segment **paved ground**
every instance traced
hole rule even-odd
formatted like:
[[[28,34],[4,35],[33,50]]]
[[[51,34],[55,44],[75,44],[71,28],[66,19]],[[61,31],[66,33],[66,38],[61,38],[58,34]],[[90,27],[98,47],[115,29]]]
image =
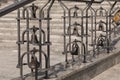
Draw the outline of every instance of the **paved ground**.
[[[17,62],[17,50],[6,50],[8,51],[4,50],[1,50],[0,53],[0,80],[10,80],[20,76],[19,72],[20,74],[20,72],[18,68],[16,68]],[[59,54],[59,59],[58,57],[56,60],[56,56],[58,56],[58,55],[53,54],[55,55],[53,55],[52,53],[51,58],[51,65],[57,64],[57,63],[65,61],[64,60],[64,56],[61,54]],[[26,69],[29,67],[25,66],[27,67],[24,67],[24,71],[25,69],[24,74],[26,73],[29,73],[30,71],[30,69]]]
[[[19,69],[17,69],[15,65],[17,64],[17,57],[16,52],[12,51],[0,51],[0,80],[9,80],[15,77],[15,76],[19,76]],[[14,65],[14,66],[13,67],[13,65]]]
[[[17,60],[17,53],[14,49],[13,51],[0,51],[0,80],[10,80],[14,78],[19,77],[19,69],[16,68]],[[120,80],[120,64],[117,65],[111,68],[99,75],[93,79],[91,80],[107,80],[105,79],[110,80]],[[61,58],[63,57],[62,55],[59,61],[58,59],[56,62],[56,63],[61,61],[63,60],[64,62],[64,57],[62,60]],[[53,59],[54,61],[54,57],[53,55]],[[27,69],[26,71],[28,71]]]
[[[91,80],[120,80],[120,64],[119,64],[115,66],[114,66],[101,74],[97,76],[93,79]]]
[[[10,50],[6,49],[8,50],[0,50],[0,80],[10,80],[20,76],[19,73],[19,69],[16,68],[17,62],[17,50]],[[93,79],[94,80],[107,80],[105,79],[110,80],[120,80],[120,75],[119,77],[120,73],[120,64],[118,65],[117,65],[114,67],[106,71],[102,74]],[[65,56],[64,56],[61,54],[57,55],[59,54],[51,54],[51,63],[52,65],[57,63],[65,61],[64,60]],[[120,48],[119,44],[120,46],[120,40],[119,42],[120,38],[120,37],[119,35],[116,39],[114,44],[116,44],[115,47],[119,49]],[[25,69],[26,74],[29,70]],[[57,57],[56,59],[56,56],[59,56],[59,58]],[[17,45],[16,46],[17,48]]]
[[[116,65],[107,70],[94,78],[91,80],[120,80],[120,64],[119,64],[117,65]],[[118,39],[118,41],[115,46],[115,47],[119,49],[120,45],[120,40],[119,42],[120,37],[119,36],[116,38],[116,42]]]

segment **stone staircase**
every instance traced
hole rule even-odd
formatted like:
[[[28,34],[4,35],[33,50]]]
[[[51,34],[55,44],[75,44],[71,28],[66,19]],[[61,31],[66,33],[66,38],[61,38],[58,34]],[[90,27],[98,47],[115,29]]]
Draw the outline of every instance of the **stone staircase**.
[[[14,3],[15,0],[0,0],[0,9],[1,9],[13,3]]]
[[[0,50],[17,50],[17,43],[16,45],[17,37],[17,20],[16,22],[17,11],[14,11],[0,18]],[[51,48],[51,52],[57,54],[57,53],[61,54],[63,50],[63,21],[61,16],[63,16],[63,11],[59,4],[57,0],[56,0],[52,8],[51,13],[52,20],[51,23],[51,40],[52,44]],[[84,3],[69,2],[65,2],[65,4],[69,7],[75,6],[73,5],[76,4],[81,8],[85,8],[86,4]],[[32,2],[41,7],[48,1],[46,0],[37,0],[34,2]],[[108,3],[109,2],[103,2],[105,3],[101,3],[103,4],[105,9],[110,9],[110,7]],[[93,3],[93,8],[97,9],[98,8],[102,5],[94,4]],[[25,24],[24,22],[22,23],[23,27],[21,28],[24,28]],[[13,0],[8,0],[11,2],[9,3],[8,3],[9,5],[12,1]],[[46,27],[42,27],[45,29],[46,29]],[[118,3],[117,5],[119,5]]]

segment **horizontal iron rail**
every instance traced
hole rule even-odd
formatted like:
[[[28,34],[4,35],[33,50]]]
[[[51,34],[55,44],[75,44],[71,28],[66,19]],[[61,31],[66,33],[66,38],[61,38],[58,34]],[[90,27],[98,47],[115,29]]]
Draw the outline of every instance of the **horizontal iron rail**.
[[[24,6],[25,5],[34,1],[36,0],[22,0],[17,2],[16,2],[0,10],[0,17],[1,17],[19,8]]]
[[[115,1],[120,2],[120,0],[93,0],[93,4],[94,3],[102,3],[104,1]],[[63,1],[67,1],[80,2],[91,2],[92,0],[60,0]]]
[[[80,2],[91,2],[92,0],[60,0],[63,1],[67,1]],[[93,4],[94,3],[101,3],[105,0],[93,0]]]

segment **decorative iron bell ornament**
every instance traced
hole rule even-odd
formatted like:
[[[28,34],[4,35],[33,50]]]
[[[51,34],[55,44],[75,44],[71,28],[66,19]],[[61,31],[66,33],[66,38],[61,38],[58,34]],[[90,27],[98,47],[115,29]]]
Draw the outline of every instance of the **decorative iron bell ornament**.
[[[79,36],[78,27],[77,28],[78,23],[76,22],[72,25],[74,25],[73,32],[72,34],[75,35]]]
[[[103,13],[101,9],[99,13],[101,17],[102,15],[103,17]]]
[[[102,16],[103,16],[103,9],[104,11],[103,7],[100,7],[100,10],[99,15]]]
[[[78,17],[78,13],[77,12],[79,8],[75,5],[74,7],[75,9],[73,13],[73,17],[76,17],[74,18]]]
[[[32,58],[31,56],[31,63],[30,61],[29,66],[31,69],[35,69],[35,65],[37,69],[38,67],[39,69],[39,64],[38,60],[34,60],[33,56]]]
[[[77,35],[78,36],[79,35],[77,26],[75,27],[74,27],[73,31],[73,35]]]
[[[98,27],[99,32],[100,31],[104,31],[104,26],[101,20]]]
[[[33,56],[31,56],[31,60],[29,64],[29,66],[31,69],[35,69],[36,68],[34,67],[39,68],[39,66],[40,66],[38,61],[36,56],[36,61]],[[35,54],[37,51],[35,47],[34,47],[32,51],[32,52],[35,57]]]
[[[76,17],[74,18],[78,17],[78,14],[76,9],[73,13],[73,17]]]
[[[98,41],[97,46],[99,46],[103,47],[104,45],[104,41],[105,41],[102,34],[100,34],[100,37]]]
[[[31,13],[31,18],[36,18],[36,12],[38,8],[39,7],[34,5],[36,4],[32,4],[30,7]]]
[[[80,51],[78,50],[80,50],[78,45],[77,42],[74,42],[72,46],[71,56],[72,55],[78,55]]]
[[[97,46],[99,46],[103,47],[104,45],[104,40],[101,38],[98,42]]]
[[[38,43],[37,35],[34,33],[31,35],[31,43],[34,44]]]
[[[33,26],[32,31],[31,39],[31,43],[34,44],[38,43],[38,41],[36,33],[37,30],[35,26]]]

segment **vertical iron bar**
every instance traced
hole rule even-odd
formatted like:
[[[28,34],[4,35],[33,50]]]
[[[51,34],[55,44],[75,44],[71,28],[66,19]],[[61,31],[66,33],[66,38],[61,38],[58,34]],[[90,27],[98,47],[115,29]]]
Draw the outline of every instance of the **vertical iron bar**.
[[[69,39],[69,45],[71,42],[71,17],[70,8],[68,12],[69,21],[68,24],[69,22],[70,31],[69,34],[70,32]],[[71,51],[71,44],[69,47],[69,51]]]
[[[81,42],[84,43],[83,40],[84,35],[84,31],[83,20],[83,10],[81,13]],[[83,51],[84,47],[82,45],[81,48],[81,54],[83,54],[84,50]]]
[[[20,9],[18,9],[17,15],[18,13],[17,18],[18,16],[17,20],[17,24],[18,28],[17,27],[18,37],[18,42],[17,40],[18,48],[18,61],[17,68],[21,67],[20,66],[20,61],[21,51],[20,38]]]
[[[93,57],[95,57],[96,53],[96,49],[95,51],[97,44],[96,46],[97,42],[96,44],[97,34],[96,29],[97,31],[96,26],[97,28],[97,11],[95,11],[95,22],[94,20],[95,26],[95,31],[94,29],[95,35],[93,36],[95,36],[93,49],[94,52]]]
[[[89,6],[86,11],[86,53],[85,55],[84,53],[84,61],[82,62],[86,63],[86,55],[87,53],[88,55],[88,12]]]
[[[97,34],[96,36],[97,31],[96,33],[97,28],[96,30],[97,24],[97,19],[96,21],[97,17],[97,10],[95,13],[95,44],[96,46],[96,42]]]
[[[50,2],[50,0],[48,0],[48,1],[41,9],[39,13],[39,19],[40,17],[39,22],[39,42],[40,40],[39,45],[39,56],[40,68],[42,68],[42,52],[41,54],[42,48],[41,38],[42,36],[41,37],[42,33],[41,35],[42,30],[41,32],[42,28],[42,20],[44,19],[44,15],[42,19],[42,13],[44,9]]]
[[[29,28],[29,12],[27,8],[26,10],[26,30],[30,29]],[[27,46],[26,44],[27,48],[27,52],[29,52],[29,31],[27,31]],[[29,63],[30,62],[29,59],[29,54],[27,54],[27,62]]]
[[[88,53],[88,11],[90,8],[94,0],[93,0],[89,3],[87,3],[88,5],[87,4],[86,15],[86,52],[84,56],[84,60],[83,63],[84,63],[88,62],[86,60],[86,56]]]
[[[65,60],[67,64],[68,62],[67,56],[68,56],[66,52],[67,52],[66,47],[66,11],[64,9],[64,18],[63,19],[64,23],[64,27],[63,25],[64,29],[64,52],[66,55],[65,56]]]
[[[93,46],[93,13],[92,11],[91,20],[91,28],[92,30],[91,35],[92,35],[91,39],[91,43]]]
[[[64,49],[65,57],[65,61],[68,65],[68,58],[67,60],[68,55],[67,54],[67,50],[66,45],[67,47],[66,40],[66,12],[65,7],[68,11],[67,5],[66,7],[64,3],[63,4],[61,0],[59,0],[57,1],[61,4],[60,5],[62,8],[64,12],[64,20],[63,18],[64,22],[64,27],[63,25],[64,31]]]
[[[24,53],[23,53],[20,58],[20,75],[22,80],[24,80],[23,71],[23,59],[26,54],[28,54],[28,52]]]
[[[42,43],[41,41],[42,35],[41,36],[42,29],[41,31],[42,27],[42,23],[41,16],[42,12],[39,12],[39,58],[40,68],[42,68],[42,53],[41,55],[42,45],[41,47]]]
[[[68,12],[69,18],[69,23],[68,21],[70,29],[69,42],[70,46],[69,44],[69,51],[71,51],[71,43],[70,45],[71,41],[71,10],[70,8]],[[72,54],[72,58],[74,62],[74,56]]]
[[[108,13],[106,13],[106,38],[107,38],[106,41],[107,41],[107,45],[106,46],[107,46],[107,53],[109,53],[110,44],[109,44],[109,41],[107,39],[111,38],[108,35],[110,35],[110,34],[108,34],[112,30],[108,29],[108,17],[110,17],[108,16]],[[109,26],[110,27],[111,24]],[[108,37],[109,37],[109,38]]]
[[[63,19],[64,25],[63,26],[64,32],[63,30],[64,34],[64,51],[65,53],[66,41],[66,30],[65,32],[66,26],[66,12],[64,10],[63,14],[64,14]]]
[[[84,58],[83,63],[86,63],[86,55],[88,52],[88,8],[86,11],[86,54],[84,54]]]
[[[55,0],[51,0],[51,2],[49,8],[47,10],[47,19],[48,17],[47,24],[47,42],[50,42],[50,11],[53,4]],[[48,69],[50,66],[50,45],[47,45],[47,55],[48,57],[46,65],[46,69]],[[45,71],[45,78],[48,78],[48,71]]]
[[[24,58],[23,54],[20,61],[20,75],[22,80],[24,79],[23,74],[23,56]]]
[[[35,62],[35,80],[38,80],[38,73],[37,62]],[[36,59],[37,59],[37,58],[36,57]]]
[[[95,57],[95,47],[94,44],[95,46],[94,42],[95,44],[94,40],[93,35],[94,37],[93,33],[94,35],[93,30],[93,25],[95,28],[95,21],[94,23],[95,19],[94,21],[95,17],[94,18],[95,14],[95,11],[91,6],[91,12],[92,10],[94,12],[94,16],[92,12],[92,21],[91,19],[92,23],[92,40],[93,52],[93,57]]]

